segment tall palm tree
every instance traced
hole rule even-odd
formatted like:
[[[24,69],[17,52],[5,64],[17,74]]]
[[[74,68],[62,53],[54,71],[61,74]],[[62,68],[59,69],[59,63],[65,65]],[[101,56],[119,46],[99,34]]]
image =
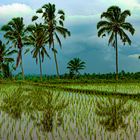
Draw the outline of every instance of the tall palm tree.
[[[11,57],[12,54],[13,56],[13,54],[18,52],[16,50],[12,50],[8,49],[10,48],[6,49],[6,45],[2,43],[1,39],[0,42],[0,72],[1,70],[4,76],[5,77],[9,77],[10,76],[10,72],[9,65],[10,63],[14,62],[14,58]]]
[[[25,28],[24,28],[25,26],[23,22],[23,18],[21,17],[15,17],[17,18],[13,18],[8,24],[4,25],[1,29],[3,31],[5,31],[4,37],[7,39],[8,39],[8,43],[11,42],[14,47],[18,49],[18,53],[16,63],[16,69],[20,63],[22,74],[23,80],[24,78],[24,73],[22,58],[22,54],[23,46],[24,44],[23,39],[25,35]]]
[[[32,55],[33,53],[33,58],[37,59],[36,60],[36,64],[38,61],[39,58],[40,72],[40,78],[42,81],[42,63],[44,60],[44,55],[45,55],[50,58],[50,57],[47,51],[46,50],[45,45],[46,45],[48,41],[47,30],[45,29],[45,25],[41,24],[41,23],[39,24],[35,23],[35,25],[29,25],[26,30],[28,32],[28,36],[27,34],[25,44],[28,45],[29,45],[33,46]]]
[[[67,65],[69,65],[67,67],[69,70],[71,75],[72,74],[75,76],[81,73],[79,71],[84,69],[85,67],[85,62],[79,59],[80,58],[75,58],[71,60],[70,60]]]
[[[52,50],[54,55],[55,65],[56,63],[56,69],[58,77],[59,77],[59,71],[57,59],[56,55],[57,51],[56,47],[55,49],[55,44],[57,42],[61,48],[62,46],[62,45],[59,35],[63,36],[65,38],[68,36],[70,36],[70,31],[64,27],[65,15],[64,11],[62,10],[60,10],[56,11],[56,9],[55,4],[48,3],[48,4],[43,5],[42,8],[37,10],[36,13],[37,13],[41,14],[45,24],[47,25],[49,41],[48,40],[49,46]],[[38,16],[34,16],[32,19],[33,22],[35,20],[38,19]]]
[[[102,20],[97,24],[98,34],[99,37],[103,37],[107,34],[109,35],[109,39],[108,44],[112,44],[116,51],[116,80],[118,80],[118,37],[119,35],[120,39],[124,44],[124,46],[127,42],[130,46],[131,45],[131,41],[128,35],[127,36],[127,32],[130,32],[132,36],[134,34],[135,30],[132,25],[128,22],[126,20],[127,17],[130,16],[131,16],[131,14],[129,10],[121,11],[121,9],[117,6],[112,6],[108,8],[107,11],[102,13],[101,18],[105,18],[105,20]]]

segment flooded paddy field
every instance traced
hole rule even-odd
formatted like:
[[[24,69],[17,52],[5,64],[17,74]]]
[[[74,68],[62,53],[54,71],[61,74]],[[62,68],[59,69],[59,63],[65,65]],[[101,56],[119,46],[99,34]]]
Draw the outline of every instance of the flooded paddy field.
[[[114,93],[113,96],[96,94],[87,94],[68,91],[63,91],[55,89],[45,87],[13,84],[0,85],[0,139],[5,140],[130,140],[140,140],[140,100],[139,96],[140,92],[140,85],[138,84],[130,85],[126,84],[122,84],[115,86],[115,84],[108,85],[110,84],[81,85],[62,85],[66,88],[85,89],[96,90]],[[129,95],[134,94],[139,97],[135,98],[129,98],[129,96],[115,96],[115,92],[119,92],[123,94],[124,93]]]

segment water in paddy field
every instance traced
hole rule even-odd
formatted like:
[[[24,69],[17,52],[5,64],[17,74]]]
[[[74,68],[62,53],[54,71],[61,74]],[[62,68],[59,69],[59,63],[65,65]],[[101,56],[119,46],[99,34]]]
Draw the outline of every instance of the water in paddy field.
[[[49,91],[44,88],[39,88],[23,86],[0,86],[0,139],[3,140],[140,140],[140,98],[130,98],[120,96],[116,97],[112,96],[92,95],[88,95],[76,93],[61,92],[53,91]]]

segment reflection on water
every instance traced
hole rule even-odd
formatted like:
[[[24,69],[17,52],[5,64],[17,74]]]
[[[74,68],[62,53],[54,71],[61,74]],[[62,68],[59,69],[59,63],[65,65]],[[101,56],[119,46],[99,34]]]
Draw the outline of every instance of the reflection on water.
[[[21,118],[22,112],[24,109],[24,102],[26,99],[24,95],[21,93],[23,92],[22,89],[18,88],[16,91],[11,93],[12,94],[5,93],[4,97],[3,98],[3,102],[1,104],[0,109],[6,113],[13,118],[17,119]]]
[[[57,114],[57,118],[56,122],[57,121],[56,123],[59,125],[57,126],[60,126],[62,122],[61,111],[67,107],[68,103],[67,104],[64,100],[60,100],[62,101],[58,103],[57,100],[59,96],[59,94],[55,99],[55,101],[53,101],[53,95],[54,94],[50,93],[46,95],[48,96],[47,97],[44,103],[45,105],[44,109],[43,110],[43,117],[41,121],[41,123],[43,130],[48,132],[52,131],[53,125],[53,123],[54,115]]]
[[[68,104],[68,102],[63,101],[65,100],[58,101],[60,94],[57,94],[57,96],[53,97],[53,93],[48,91],[42,90],[43,89],[27,90],[26,88],[26,94],[24,89],[21,87],[18,88],[18,89],[11,93],[10,94],[6,93],[5,94],[3,97],[0,107],[0,108],[4,117],[5,116],[4,114],[8,115],[10,118],[14,120],[14,123],[18,122],[19,119],[21,122],[22,117],[30,118],[26,121],[28,121],[27,125],[30,127],[30,132],[33,132],[32,128],[37,126],[38,130],[40,130],[44,132],[51,132],[53,128],[54,119],[57,115],[57,119],[55,121],[57,122],[58,126],[60,126],[62,122],[62,118],[61,114],[62,110],[66,108]],[[30,123],[31,121],[34,125],[32,127]],[[15,126],[16,128],[16,124],[14,124]]]
[[[5,140],[44,140],[48,139],[57,140],[108,140],[139,140],[140,132],[140,125],[139,121],[140,117],[140,105],[139,100],[124,98],[125,97],[98,96],[81,94],[71,93],[66,93],[62,92],[60,93],[53,91],[49,91],[46,89],[21,87],[11,90],[0,90],[0,108],[1,112],[0,125],[0,139]]]
[[[106,128],[106,130],[111,131],[117,131],[119,129],[127,129],[125,128],[129,125],[125,122],[127,117],[131,112],[132,110],[132,106],[131,104],[127,104],[127,100],[125,99],[118,99],[109,97],[104,100],[101,100],[103,99],[97,101],[96,106],[96,113],[100,120],[100,124]]]

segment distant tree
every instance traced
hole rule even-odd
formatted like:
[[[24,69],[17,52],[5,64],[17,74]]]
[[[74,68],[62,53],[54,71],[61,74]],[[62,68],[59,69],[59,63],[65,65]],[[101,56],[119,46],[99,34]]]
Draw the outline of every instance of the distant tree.
[[[38,59],[39,59],[40,71],[40,78],[42,81],[42,62],[44,61],[44,57],[45,55],[50,58],[50,57],[45,47],[45,46],[47,43],[48,42],[47,31],[45,28],[45,25],[41,24],[42,23],[38,24],[37,23],[34,25],[29,25],[26,30],[28,32],[28,36],[26,36],[26,39],[25,44],[28,45],[33,46],[33,50],[30,52],[33,54],[33,58],[37,59],[36,60],[36,63],[38,63]]]
[[[62,10],[60,10],[56,11],[56,9],[55,4],[48,3],[48,4],[43,5],[42,8],[37,10],[36,13],[37,13],[41,14],[45,24],[47,25],[48,33],[48,37],[49,41],[48,41],[50,49],[51,47],[54,55],[54,56],[56,67],[56,69],[58,77],[59,77],[59,71],[57,59],[56,55],[57,53],[57,49],[55,47],[55,40],[59,45],[61,48],[62,46],[61,40],[59,36],[59,35],[63,36],[65,38],[68,36],[70,36],[70,31],[64,27],[65,15],[64,11]],[[32,19],[33,22],[35,20],[38,19],[38,16],[34,16]]]
[[[22,74],[23,80],[24,78],[24,71],[22,61],[22,55],[23,45],[24,47],[23,39],[25,35],[25,28],[24,28],[25,26],[23,22],[23,18],[21,17],[16,17],[18,18],[13,18],[8,24],[4,25],[1,29],[3,31],[5,31],[4,37],[7,39],[8,39],[8,43],[11,42],[13,46],[14,47],[18,49],[18,53],[16,63],[16,69],[20,63]]]
[[[69,68],[70,75],[71,77],[76,76],[80,74],[80,70],[83,70],[85,67],[85,62],[79,59],[80,58],[75,58],[71,60],[70,60],[67,65],[68,65],[67,68],[68,70]]]
[[[11,55],[15,54],[16,52],[17,54],[17,51],[13,49],[14,50],[10,50],[9,47],[7,50],[5,43],[4,45],[0,39],[0,71],[2,72],[3,76],[7,78],[7,77],[11,77],[9,76],[11,75],[9,66],[13,61],[14,63],[14,57],[13,59]]]
[[[103,37],[107,35],[105,34],[109,35],[109,39],[108,44],[112,44],[112,45],[116,50],[116,80],[118,80],[118,43],[118,37],[119,35],[121,40],[124,44],[124,46],[127,42],[130,46],[131,45],[131,41],[127,34],[127,32],[129,32],[133,35],[135,31],[135,30],[132,25],[128,22],[126,22],[126,18],[129,16],[131,16],[131,14],[129,10],[126,10],[122,12],[120,8],[117,6],[112,6],[108,8],[107,11],[102,13],[101,18],[105,18],[107,20],[102,20],[97,24],[98,34],[99,37]]]

